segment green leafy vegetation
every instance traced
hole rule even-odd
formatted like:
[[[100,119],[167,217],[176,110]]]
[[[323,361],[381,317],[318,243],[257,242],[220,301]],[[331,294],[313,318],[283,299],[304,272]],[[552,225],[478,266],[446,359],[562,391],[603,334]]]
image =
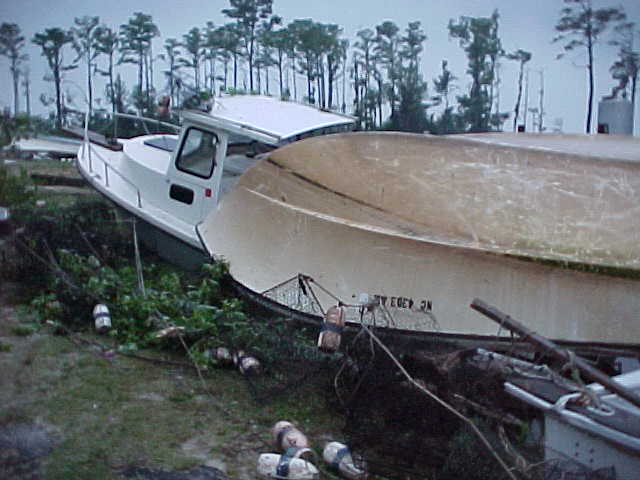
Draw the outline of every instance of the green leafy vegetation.
[[[36,194],[26,169],[20,169],[19,174],[13,174],[9,168],[0,163],[0,206],[20,207],[34,204]]]
[[[203,361],[207,358],[195,354],[196,350],[200,352],[209,347],[226,344],[245,349],[254,335],[237,299],[225,297],[222,292],[222,283],[227,272],[225,264],[206,264],[196,284],[191,284],[177,272],[153,265],[144,268],[144,293],[139,290],[138,277],[135,268],[128,265],[113,267],[102,264],[95,256],[85,256],[66,250],[59,250],[56,255],[61,274],[52,277],[48,290],[32,300],[32,307],[42,321],[60,322],[75,327],[92,325],[92,308],[99,303],[107,305],[110,311],[113,328],[109,333],[118,343],[121,349],[132,350],[154,346],[176,346],[176,335],[158,336],[158,332],[170,327],[181,328],[181,332],[192,344],[194,360]]]
[[[5,332],[13,337],[10,351],[1,355],[15,355],[15,371],[10,369],[0,382],[0,392],[12,400],[24,395],[19,413],[10,403],[0,407],[0,420],[30,422],[37,418],[51,426],[56,444],[45,465],[46,479],[119,478],[119,472],[131,464],[173,470],[190,468],[213,456],[225,464],[230,478],[252,478],[258,453],[271,448],[270,427],[283,417],[297,422],[312,439],[339,429],[340,417],[325,409],[325,387],[318,389],[318,380],[294,383],[275,366],[278,361],[299,362],[300,355],[321,358],[305,333],[277,319],[260,317],[248,310],[228,291],[226,264],[206,264],[200,273],[184,272],[163,263],[142,248],[144,294],[139,288],[138,273],[132,265],[131,225],[105,203],[78,201],[75,205],[25,214],[19,261],[28,268],[20,270],[33,297]],[[205,350],[222,345],[245,351],[259,358],[265,369],[262,378],[252,385],[234,368],[218,368]],[[93,329],[92,308],[98,301],[109,306],[113,327],[109,336],[98,336]],[[155,334],[168,326],[183,327],[182,340],[176,336],[156,339]],[[189,365],[192,359],[199,365],[202,378]],[[266,395],[256,397],[256,388],[270,388]],[[196,456],[190,453],[191,445],[200,446]],[[27,333],[38,329],[39,335],[20,336]],[[147,361],[130,358],[131,353]]]

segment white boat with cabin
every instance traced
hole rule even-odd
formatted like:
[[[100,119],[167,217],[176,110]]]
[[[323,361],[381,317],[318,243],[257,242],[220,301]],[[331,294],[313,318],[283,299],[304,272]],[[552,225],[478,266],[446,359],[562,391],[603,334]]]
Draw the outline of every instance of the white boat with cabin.
[[[393,317],[392,329],[449,338],[491,339],[506,334],[468,308],[471,298],[480,297],[513,313],[536,331],[561,343],[639,349],[640,339],[640,140],[607,136],[486,134],[440,137],[389,132],[341,133],[353,127],[353,118],[260,96],[234,96],[218,98],[209,112],[184,112],[180,135],[148,135],[118,142],[120,150],[86,141],[78,156],[80,171],[97,190],[156,229],[193,251],[229,262],[232,277],[243,292],[269,306],[307,318],[319,318],[330,304],[383,304]],[[274,151],[252,158],[232,153],[232,135],[240,135]],[[348,321],[357,323],[361,318],[357,307],[349,309]]]

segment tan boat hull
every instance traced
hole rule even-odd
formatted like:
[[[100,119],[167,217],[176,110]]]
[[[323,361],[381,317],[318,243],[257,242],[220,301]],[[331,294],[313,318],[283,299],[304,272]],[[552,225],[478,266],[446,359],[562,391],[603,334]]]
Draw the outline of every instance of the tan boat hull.
[[[244,174],[237,186],[198,229],[210,252],[229,261],[233,278],[258,293],[299,274],[306,274],[345,303],[356,303],[362,293],[381,297],[393,316],[398,328],[472,335],[496,335],[496,326],[467,307],[475,296],[501,308],[546,337],[578,342],[640,345],[640,282],[632,279],[637,271],[640,246],[637,196],[640,192],[639,166],[632,161],[605,161],[578,156],[474,144],[457,140],[397,134],[352,134],[311,139],[282,148]],[[593,269],[617,268],[624,276],[595,275],[560,266],[563,261]],[[319,289],[314,289],[325,309],[336,300]]]

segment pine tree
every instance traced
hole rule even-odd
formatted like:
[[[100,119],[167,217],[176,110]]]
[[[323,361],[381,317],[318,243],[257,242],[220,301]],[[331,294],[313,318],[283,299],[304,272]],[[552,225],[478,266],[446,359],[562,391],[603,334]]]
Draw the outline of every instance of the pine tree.
[[[17,115],[19,110],[19,89],[20,65],[29,58],[26,54],[20,53],[25,44],[25,37],[21,35],[20,27],[14,23],[3,23],[0,27],[0,55],[8,58],[10,62],[10,71],[13,79],[14,101],[14,115]]]
[[[76,65],[65,65],[64,60],[64,46],[73,42],[73,36],[70,32],[57,28],[50,28],[41,33],[37,33],[31,41],[42,48],[42,55],[46,57],[48,65],[52,72],[56,95],[55,101],[56,105],[56,127],[61,128],[63,117],[62,83],[64,72],[76,68]]]
[[[564,53],[559,54],[557,58],[561,58],[565,53],[570,52],[578,48],[585,48],[587,57],[588,89],[586,133],[591,133],[593,102],[595,87],[594,60],[594,48],[601,36],[609,27],[613,23],[622,21],[627,17],[620,9],[612,8],[593,9],[592,0],[563,0],[566,6],[561,11],[561,15],[554,29],[561,34],[554,38],[552,42],[567,42],[563,44]]]

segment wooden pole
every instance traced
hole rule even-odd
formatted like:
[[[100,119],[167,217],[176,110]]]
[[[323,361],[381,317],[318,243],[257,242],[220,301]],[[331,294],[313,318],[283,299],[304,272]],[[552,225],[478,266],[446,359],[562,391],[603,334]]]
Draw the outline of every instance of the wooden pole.
[[[527,341],[548,353],[553,357],[564,362],[573,362],[580,371],[587,378],[602,385],[610,391],[625,399],[640,409],[640,397],[632,391],[623,386],[601,371],[593,367],[581,358],[574,355],[566,349],[560,349],[551,341],[529,329],[517,321],[492,306],[487,304],[481,300],[476,298],[470,305],[473,309],[479,312],[498,323],[521,336],[523,340]]]

